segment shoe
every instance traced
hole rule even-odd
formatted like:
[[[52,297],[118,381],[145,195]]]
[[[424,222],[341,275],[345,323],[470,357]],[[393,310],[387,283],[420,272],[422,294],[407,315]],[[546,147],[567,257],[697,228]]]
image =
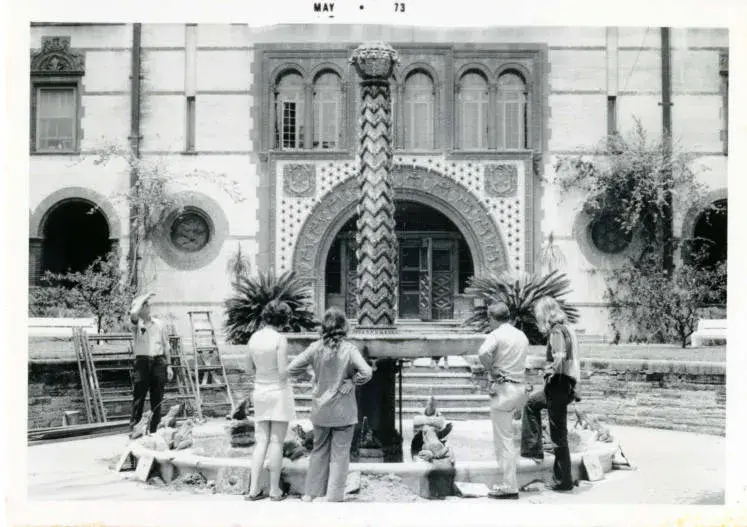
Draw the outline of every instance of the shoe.
[[[569,492],[573,490],[575,486],[576,485],[572,484],[569,486],[556,483],[557,484],[548,484],[547,488],[550,490],[558,492]]]
[[[497,500],[519,500],[519,492],[515,490],[509,489],[502,487],[493,487],[488,493],[488,497]]]
[[[280,501],[282,501],[286,499],[288,495],[285,493],[283,493],[277,496],[270,496],[270,500],[275,502]]]
[[[303,495],[301,499],[301,501],[307,503],[312,502],[314,498],[311,496],[307,495]]]
[[[244,496],[244,500],[249,501],[256,501],[267,498],[267,497],[262,490],[258,494],[254,495],[249,495]]]

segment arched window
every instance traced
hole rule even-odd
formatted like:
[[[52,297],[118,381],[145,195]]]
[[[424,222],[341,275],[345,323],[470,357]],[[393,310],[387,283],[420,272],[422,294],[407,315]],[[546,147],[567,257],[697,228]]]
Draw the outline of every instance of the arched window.
[[[288,73],[281,77],[276,88],[275,143],[277,148],[286,149],[302,148],[304,139],[304,87],[302,77],[296,73]]]
[[[460,107],[460,115],[459,132],[462,149],[487,149],[488,109],[489,98],[487,80],[479,73],[470,72],[465,74],[460,81],[459,101]]]
[[[314,124],[313,147],[317,149],[335,149],[340,147],[342,104],[342,84],[338,75],[331,72],[325,72],[318,76],[314,85],[313,107],[314,113]]]
[[[525,83],[521,76],[515,73],[504,73],[499,77],[498,82],[497,115],[498,113],[497,138],[498,149],[524,149],[527,145],[526,127],[527,121],[527,101]]]
[[[429,150],[434,148],[434,88],[432,78],[423,72],[417,72],[408,76],[405,82],[404,97],[404,126],[405,148],[416,150]]]

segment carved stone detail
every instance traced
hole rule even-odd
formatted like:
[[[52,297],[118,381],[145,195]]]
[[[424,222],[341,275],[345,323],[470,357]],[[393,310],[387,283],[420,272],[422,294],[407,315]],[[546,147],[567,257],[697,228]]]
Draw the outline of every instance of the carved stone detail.
[[[392,173],[392,185],[396,196],[401,191],[419,191],[437,197],[453,206],[458,212],[479,243],[476,249],[479,254],[473,254],[475,260],[483,261],[488,271],[499,272],[507,267],[509,262],[499,230],[487,210],[476,196],[460,184],[441,174],[423,167],[406,165],[396,165]],[[316,260],[320,246],[319,241],[329,234],[326,231],[341,211],[348,209],[358,201],[359,189],[357,180],[353,178],[345,181],[329,191],[315,206],[300,231],[294,251],[293,266],[299,276],[314,276],[316,272]]]
[[[284,166],[283,176],[284,180],[283,185],[285,195],[291,197],[314,197],[316,190],[316,174],[315,165],[311,164],[288,164]]]
[[[485,178],[484,182],[486,195],[493,197],[511,197],[516,195],[518,183],[518,170],[515,165],[507,164],[490,164],[485,166]]]
[[[85,72],[85,60],[84,53],[70,48],[70,37],[54,36],[42,37],[42,49],[38,51],[31,51],[31,62],[30,71],[32,75],[83,75]]]

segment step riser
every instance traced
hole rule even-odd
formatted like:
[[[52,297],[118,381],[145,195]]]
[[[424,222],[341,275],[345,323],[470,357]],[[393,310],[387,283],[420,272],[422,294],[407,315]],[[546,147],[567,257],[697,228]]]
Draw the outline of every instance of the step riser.
[[[479,420],[490,419],[490,413],[488,408],[468,412],[456,410],[452,411],[442,410],[441,413],[447,420]],[[422,410],[409,410],[403,408],[402,418],[408,420],[412,419],[418,415],[422,415]],[[296,407],[296,414],[299,419],[309,418],[310,412],[310,408],[306,407]],[[395,420],[399,420],[398,408],[395,411]]]
[[[467,385],[454,387],[445,385],[446,386],[438,386],[433,389],[433,394],[437,399],[439,395],[467,395],[480,394],[481,390],[477,387],[471,385]],[[414,396],[427,397],[431,394],[429,385],[417,385],[403,386],[402,392],[404,396]],[[311,387],[294,387],[295,394],[311,394]],[[395,386],[395,392],[399,394],[399,388]]]
[[[407,375],[409,373],[430,373],[437,375],[440,373],[453,373],[468,374],[472,372],[469,366],[451,366],[448,368],[444,368],[425,366],[412,366],[410,367],[403,368],[403,375]]]
[[[403,384],[414,385],[433,385],[456,384],[467,386],[473,385],[472,377],[449,377],[451,378],[434,376],[420,377],[414,377],[405,375],[403,378]]]
[[[458,399],[451,400],[435,395],[437,408],[441,411],[455,408],[476,407],[480,408],[488,406],[489,400],[487,396],[475,395],[462,396]],[[420,413],[425,407],[428,401],[428,395],[424,396],[403,396],[403,407],[418,408]],[[312,399],[308,396],[297,396],[295,399],[297,407],[304,406],[310,406]],[[398,404],[398,397],[395,404]]]

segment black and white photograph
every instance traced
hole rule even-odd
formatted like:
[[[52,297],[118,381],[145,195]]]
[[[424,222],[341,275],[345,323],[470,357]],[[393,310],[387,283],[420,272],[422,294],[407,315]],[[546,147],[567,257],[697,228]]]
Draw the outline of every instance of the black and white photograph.
[[[393,514],[387,525],[528,525],[537,514],[549,525],[587,525],[567,512],[588,505],[607,507],[606,525],[633,525],[632,507],[659,506],[659,515],[635,516],[636,525],[696,525],[686,511],[725,514],[697,525],[741,525],[746,486],[727,482],[740,471],[732,429],[744,419],[731,389],[744,367],[731,361],[741,320],[733,309],[741,277],[726,279],[739,234],[740,201],[729,229],[730,151],[743,156],[730,132],[745,134],[729,73],[745,65],[732,48],[741,21],[668,23],[666,17],[599,24],[513,24],[472,11],[470,25],[449,24],[450,3],[360,1],[351,3],[295,2],[285,16],[281,2],[266,5],[278,20],[259,24],[246,19],[257,6],[243,6],[241,20],[192,17],[171,9],[168,19],[87,20],[86,14],[24,20],[10,57],[21,64],[21,91],[5,99],[25,121],[3,120],[27,184],[10,227],[22,244],[4,255],[21,262],[18,274],[3,273],[18,300],[5,302],[22,321],[12,327],[19,357],[6,390],[27,432],[7,455],[25,457],[15,491],[27,512],[47,501],[66,504],[55,524],[79,522],[116,525],[273,525],[333,521],[369,526]],[[442,23],[420,23],[417,17],[432,8],[442,12]]]

